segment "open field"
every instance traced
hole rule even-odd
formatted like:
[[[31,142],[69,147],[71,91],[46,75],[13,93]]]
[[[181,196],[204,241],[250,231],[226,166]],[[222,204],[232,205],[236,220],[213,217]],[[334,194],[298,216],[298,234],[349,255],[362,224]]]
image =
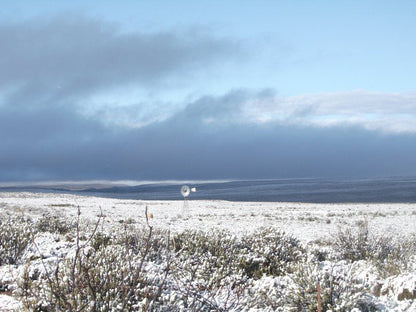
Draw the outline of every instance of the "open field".
[[[65,287],[46,278],[59,264],[63,270],[60,277],[71,280],[75,275],[64,275],[65,263],[93,261],[94,256],[106,257],[110,248],[124,248],[119,238],[136,232],[142,245],[155,241],[146,251],[131,255],[133,249],[117,251],[135,269],[140,262],[140,276],[152,277],[153,287],[160,290],[156,295],[136,294],[137,303],[133,310],[148,309],[172,311],[295,311],[299,310],[312,311],[316,308],[316,282],[321,281],[323,310],[346,311],[416,311],[416,204],[318,204],[208,201],[189,201],[186,207],[182,201],[149,201],[123,200],[58,194],[0,193],[0,209],[3,226],[11,226],[6,222],[15,222],[28,227],[28,244],[13,264],[2,260],[0,279],[5,294],[0,296],[0,311],[33,307],[34,301],[52,301],[49,291],[54,287]],[[85,311],[107,311],[91,298],[91,303]],[[22,292],[25,278],[31,280],[26,293]],[[110,311],[130,311],[115,304]],[[85,253],[87,247],[90,258],[76,258]],[[84,283],[78,292],[86,291]],[[47,312],[48,302],[43,302],[44,308]],[[148,213],[148,225],[145,216],[146,208]],[[25,221],[15,221],[22,216]],[[150,286],[144,282],[142,289]],[[112,286],[118,286],[114,280]]]
[[[306,242],[316,239],[331,237],[340,226],[353,225],[358,221],[366,220],[373,229],[379,233],[402,234],[416,233],[416,204],[401,203],[397,204],[355,204],[320,204],[298,203],[203,201],[188,201],[188,208],[184,210],[183,201],[152,201],[126,200],[58,194],[6,193],[0,193],[0,206],[2,211],[11,213],[20,211],[33,217],[40,216],[48,212],[60,214],[69,217],[75,217],[77,212],[76,206],[80,206],[82,215],[93,220],[100,214],[100,208],[105,216],[106,224],[110,225],[121,220],[132,218],[138,222],[145,223],[144,214],[146,206],[153,215],[151,223],[156,227],[173,231],[181,231],[185,229],[198,229],[209,230],[213,228],[228,230],[238,235],[252,232],[261,227],[272,227],[292,234],[301,240]]]

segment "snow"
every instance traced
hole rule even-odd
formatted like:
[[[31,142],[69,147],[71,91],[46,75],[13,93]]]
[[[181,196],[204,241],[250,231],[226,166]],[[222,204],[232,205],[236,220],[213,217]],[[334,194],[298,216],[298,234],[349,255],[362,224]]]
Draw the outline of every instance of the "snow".
[[[154,201],[132,200],[79,196],[67,194],[21,193],[0,193],[0,211],[2,215],[24,214],[36,219],[47,213],[62,215],[69,220],[77,218],[77,207],[80,207],[82,217],[94,222],[100,215],[104,215],[105,227],[108,229],[119,224],[121,220],[131,219],[140,224],[146,224],[145,212],[147,208],[150,224],[156,228],[179,232],[189,229],[208,231],[215,229],[224,229],[237,236],[252,233],[262,227],[269,227],[279,229],[296,237],[306,244],[317,241],[330,240],[339,228],[348,225],[354,225],[365,219],[374,232],[386,235],[416,235],[416,204],[410,203],[377,204],[365,203],[325,204],[269,202],[233,202],[213,200],[188,200],[188,205],[184,211],[184,201]],[[413,265],[412,272],[388,278],[383,284],[377,302],[381,311],[416,311],[416,303],[407,299],[406,294],[416,290],[416,264],[409,264]],[[42,233],[36,237],[35,245],[30,246],[23,256],[26,259],[35,259],[40,254],[49,261],[63,257],[70,252],[71,243],[60,241],[56,234]],[[356,278],[360,279],[363,284],[376,285],[378,281],[374,268],[365,263],[359,261],[351,265],[341,263],[335,269],[346,275],[348,270],[353,270]],[[253,289],[262,290],[273,293],[277,299],[282,290],[289,282],[285,276],[280,278],[265,276],[261,279],[253,282]],[[18,311],[21,305],[14,297],[8,294],[0,294],[0,311]],[[9,266],[1,266],[0,271],[0,280],[4,282],[12,280],[20,272]],[[334,270],[334,263],[323,264],[328,265],[328,269]]]
[[[8,295],[0,295],[0,312],[11,311],[18,311],[22,307],[20,302],[13,297]]]
[[[416,203],[406,203],[370,204],[366,203],[340,204],[291,203],[275,202],[235,202],[211,200],[188,200],[188,207],[183,211],[183,201],[156,201],[128,200],[80,196],[65,194],[22,193],[0,193],[0,209],[6,213],[23,212],[34,217],[39,216],[47,212],[58,213],[71,218],[76,217],[77,211],[76,207],[80,205],[82,216],[95,220],[101,213],[100,208],[108,224],[131,218],[138,222],[145,223],[145,208],[153,217],[149,220],[155,227],[177,231],[182,231],[186,229],[199,229],[207,231],[214,228],[221,229],[226,229],[237,235],[253,232],[260,227],[269,227],[278,228],[295,236],[305,242],[325,238],[330,238],[341,225],[353,225],[358,221],[367,220],[371,228],[380,233],[399,234],[409,234],[416,233]]]

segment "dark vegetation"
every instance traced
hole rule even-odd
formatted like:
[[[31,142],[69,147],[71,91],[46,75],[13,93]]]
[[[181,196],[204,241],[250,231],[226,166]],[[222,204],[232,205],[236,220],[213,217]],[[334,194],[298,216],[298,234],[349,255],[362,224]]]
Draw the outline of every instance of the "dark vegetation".
[[[79,212],[77,220],[67,220],[62,217],[48,214],[36,220],[20,216],[16,217],[8,216],[0,220],[0,265],[24,266],[24,273],[16,277],[17,284],[14,295],[19,297],[26,311],[242,311],[254,308],[270,312],[284,307],[289,311],[316,311],[318,287],[321,299],[322,311],[349,311],[354,308],[364,311],[377,311],[376,295],[371,294],[370,286],[351,273],[352,265],[361,261],[376,268],[381,279],[407,272],[411,258],[415,256],[416,244],[414,238],[389,238],[371,233],[367,223],[361,222],[355,227],[340,229],[332,241],[325,244],[305,245],[295,238],[283,232],[272,229],[261,229],[254,233],[238,237],[226,231],[201,232],[196,230],[171,233],[154,229],[149,223],[144,227],[134,222],[120,222],[111,232],[104,229],[103,217],[99,217],[96,224],[85,226]],[[57,258],[48,258],[42,255],[35,239],[43,233],[52,233],[56,238],[70,245],[68,254]],[[25,257],[25,251],[31,248],[38,249],[38,257]]]

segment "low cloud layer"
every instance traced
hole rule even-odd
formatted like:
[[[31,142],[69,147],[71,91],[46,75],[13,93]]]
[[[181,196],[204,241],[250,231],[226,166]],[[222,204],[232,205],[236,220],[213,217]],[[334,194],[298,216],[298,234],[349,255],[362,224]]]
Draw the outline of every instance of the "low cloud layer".
[[[163,107],[146,116],[148,120],[154,117],[159,121],[171,118],[187,118],[187,122],[193,123],[197,121],[207,124],[252,124],[263,125],[274,124],[282,126],[297,126],[322,128],[345,127],[355,127],[387,134],[398,134],[403,133],[412,134],[416,133],[416,93],[378,93],[361,90],[346,92],[285,97],[278,97],[271,88],[257,93],[243,89],[237,89],[220,96],[203,96],[189,103],[181,103],[176,111],[169,107],[164,111]],[[142,112],[140,105],[133,105],[125,108],[130,114],[125,113],[122,109],[117,112],[111,108],[101,110],[102,115],[107,116],[113,113],[113,124],[122,125],[129,127],[142,127],[141,123],[135,123]],[[109,118],[105,118],[106,122],[112,123]]]
[[[184,179],[263,178],[349,175],[358,176],[416,174],[416,144],[416,95],[379,93],[363,91],[284,97],[278,96],[277,88],[255,91],[243,88],[220,94],[195,95],[191,86],[188,97],[167,99],[165,93],[175,89],[176,81],[190,82],[200,73],[215,72],[215,68],[230,60],[235,60],[242,47],[233,41],[195,32],[123,33],[114,25],[79,16],[61,17],[45,20],[35,20],[14,24],[0,24],[0,133],[0,181],[111,179]],[[126,99],[118,90],[141,90],[136,97]],[[152,96],[139,98],[143,90],[151,90]]]
[[[111,127],[96,120],[88,119],[74,111],[64,109],[10,112],[2,110],[1,119],[0,169],[3,181],[28,180],[139,179],[191,179],[296,177],[345,175],[350,176],[416,174],[411,168],[416,168],[414,134],[388,134],[376,131],[369,131],[357,126],[342,126],[321,127],[290,124],[271,121],[258,123],[244,120],[244,106],[255,99],[263,101],[270,95],[263,92],[255,95],[239,90],[220,97],[202,97],[163,121],[152,123],[144,127],[130,128]]]
[[[321,127],[348,126],[359,127],[368,130],[380,131],[384,133],[416,133],[416,93],[399,94],[370,92],[364,91],[353,91],[349,92],[297,96],[284,98],[271,98],[247,104],[245,108],[248,117],[257,122],[280,122],[284,124],[290,124]]]
[[[416,133],[416,93],[400,94],[368,92],[366,91],[353,91],[349,92],[298,96],[293,97],[272,99],[269,101],[257,104],[248,105],[248,109],[253,119],[262,122],[278,121],[290,124],[298,124],[322,127],[343,126],[355,126],[370,130],[380,131],[386,133]]]

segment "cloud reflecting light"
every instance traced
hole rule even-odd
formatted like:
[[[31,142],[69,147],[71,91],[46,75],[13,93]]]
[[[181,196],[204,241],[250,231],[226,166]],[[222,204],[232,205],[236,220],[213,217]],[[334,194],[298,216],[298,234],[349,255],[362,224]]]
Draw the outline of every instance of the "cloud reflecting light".
[[[80,15],[70,15],[0,24],[0,40],[3,44],[0,54],[0,181],[32,180],[121,179],[202,179],[257,178],[410,173],[409,168],[415,168],[416,93],[371,92],[363,90],[290,96],[279,96],[279,86],[270,85],[260,90],[250,87],[230,85],[225,93],[202,85],[209,75],[214,80],[227,64],[234,62],[238,66],[246,47],[235,39],[217,37],[212,33],[184,29],[153,33],[120,31],[117,25]]]

